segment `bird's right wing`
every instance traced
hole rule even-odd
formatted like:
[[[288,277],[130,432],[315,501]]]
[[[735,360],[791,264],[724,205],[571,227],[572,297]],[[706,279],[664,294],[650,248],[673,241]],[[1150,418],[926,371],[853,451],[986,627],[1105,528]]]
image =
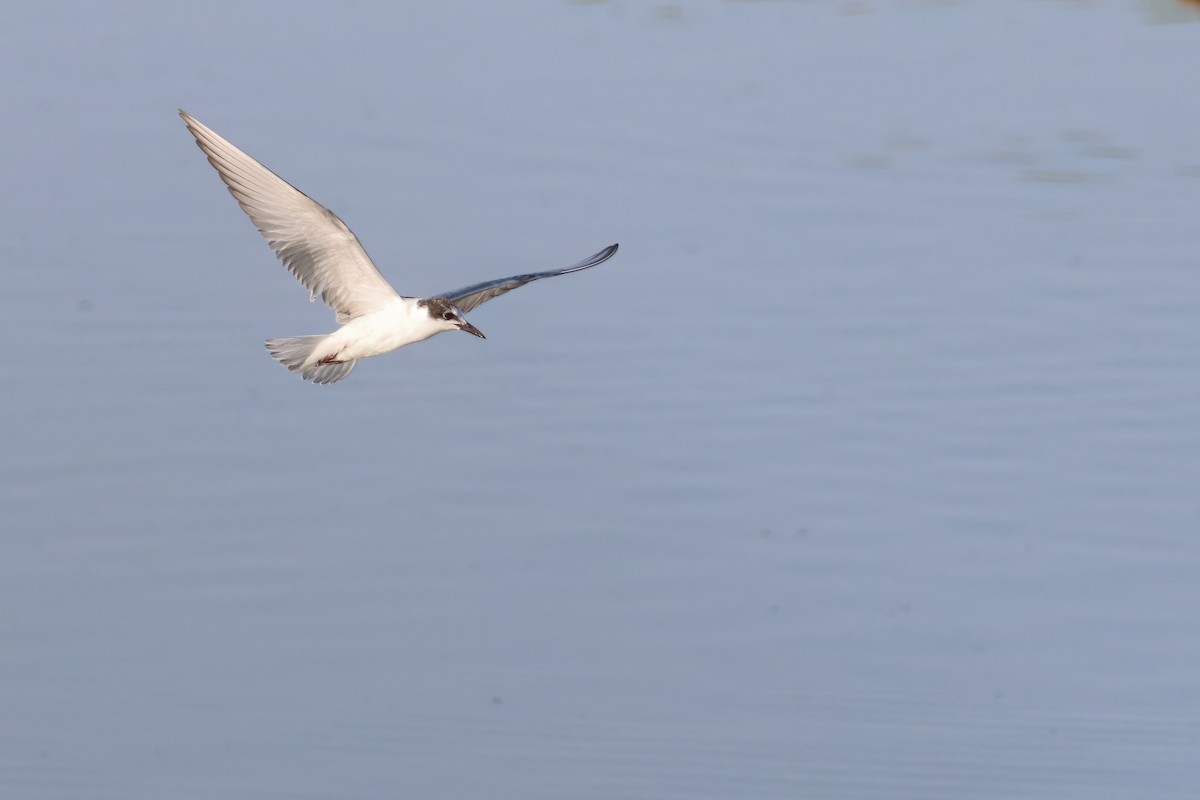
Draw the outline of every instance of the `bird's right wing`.
[[[374,265],[354,234],[337,215],[314,201],[181,109],[180,115],[199,146],[241,207],[252,220],[279,258],[310,292],[312,298],[319,297],[337,313],[338,322],[342,323],[376,310],[399,296]]]
[[[618,244],[613,244],[599,252],[570,266],[555,270],[513,276],[484,282],[439,295],[455,304],[463,313],[467,313],[491,299],[536,280],[584,270],[602,263],[612,257],[618,249]]]

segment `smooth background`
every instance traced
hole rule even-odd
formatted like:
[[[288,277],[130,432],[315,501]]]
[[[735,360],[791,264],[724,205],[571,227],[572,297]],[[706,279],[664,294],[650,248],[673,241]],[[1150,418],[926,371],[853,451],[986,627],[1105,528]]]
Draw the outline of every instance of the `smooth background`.
[[[15,798],[1010,798],[1187,798],[1200,786],[1200,377],[1200,101],[1200,14],[1177,2],[864,2],[685,2],[7,4],[1,13],[0,292],[0,796]],[[308,386],[267,358],[262,339],[331,330],[333,317],[287,275],[227,194],[174,113],[180,105],[343,216],[399,291],[422,295],[497,276],[564,265],[619,240],[620,255],[599,269],[524,288],[471,314],[488,341],[453,333],[361,365],[343,385]]]

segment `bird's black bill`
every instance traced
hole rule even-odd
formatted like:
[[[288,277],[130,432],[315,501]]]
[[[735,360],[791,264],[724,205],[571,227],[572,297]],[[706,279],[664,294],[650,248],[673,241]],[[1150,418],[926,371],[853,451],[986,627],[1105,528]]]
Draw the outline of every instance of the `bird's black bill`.
[[[463,331],[474,335],[482,339],[486,339],[486,336],[478,329],[470,323],[464,320],[459,329]]]

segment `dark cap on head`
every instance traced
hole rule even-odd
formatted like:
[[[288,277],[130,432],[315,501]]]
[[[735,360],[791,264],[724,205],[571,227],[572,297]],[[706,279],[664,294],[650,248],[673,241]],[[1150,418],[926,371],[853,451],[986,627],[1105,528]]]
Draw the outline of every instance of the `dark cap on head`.
[[[483,333],[465,319],[461,312],[455,305],[445,298],[436,297],[418,300],[418,306],[426,308],[431,318],[451,322],[458,322],[458,329],[486,339]]]
[[[429,314],[433,318],[442,318],[447,311],[452,312],[455,316],[459,316],[457,310],[451,302],[444,298],[436,297],[434,298],[422,299],[418,301],[418,305],[426,308]]]

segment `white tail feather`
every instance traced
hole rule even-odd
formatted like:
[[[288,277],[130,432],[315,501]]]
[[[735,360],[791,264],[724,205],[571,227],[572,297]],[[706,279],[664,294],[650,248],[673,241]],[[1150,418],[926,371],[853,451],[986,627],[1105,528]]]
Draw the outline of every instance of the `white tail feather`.
[[[326,337],[326,335],[313,335],[279,339],[266,340],[265,345],[272,357],[292,371],[299,371],[304,379],[320,384],[334,383],[343,379],[350,374],[356,362],[352,360],[327,364],[309,363],[314,351]]]

